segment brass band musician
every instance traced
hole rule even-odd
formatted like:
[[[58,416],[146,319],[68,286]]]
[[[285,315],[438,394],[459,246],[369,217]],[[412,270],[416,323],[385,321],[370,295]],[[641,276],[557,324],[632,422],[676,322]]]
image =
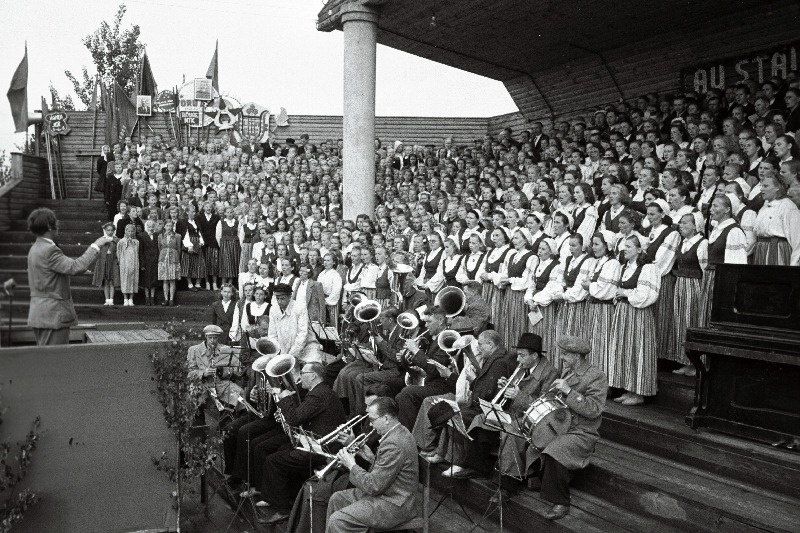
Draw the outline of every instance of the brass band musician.
[[[229,347],[218,343],[223,330],[217,325],[207,325],[203,330],[205,342],[189,347],[187,355],[188,379],[201,383],[208,393],[203,409],[205,422],[213,432],[219,427],[220,413],[225,410],[234,410],[238,408],[238,398],[244,391],[240,386],[232,381],[233,376],[241,376],[244,372],[237,355]]]

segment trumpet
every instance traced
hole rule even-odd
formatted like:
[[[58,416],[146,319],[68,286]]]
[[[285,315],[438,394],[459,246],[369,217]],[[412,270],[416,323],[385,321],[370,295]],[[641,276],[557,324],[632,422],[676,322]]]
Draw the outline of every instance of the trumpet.
[[[496,396],[492,399],[491,403],[496,405],[504,410],[510,402],[509,398],[504,398],[505,391],[510,387],[516,387],[521,381],[525,373],[525,369],[523,369],[522,365],[518,365],[512,374],[507,380],[503,387],[497,392]]]
[[[355,417],[343,424],[342,424],[328,434],[320,438],[317,442],[321,445],[327,445],[338,437],[339,434],[348,431],[368,417],[368,414]]]
[[[373,430],[366,434],[361,434],[354,439],[346,448],[349,453],[353,454],[357,453],[376,432],[374,428]],[[317,479],[320,480],[324,478],[326,474],[340,465],[340,462],[336,456],[331,456],[333,460],[321,469],[315,472]]]

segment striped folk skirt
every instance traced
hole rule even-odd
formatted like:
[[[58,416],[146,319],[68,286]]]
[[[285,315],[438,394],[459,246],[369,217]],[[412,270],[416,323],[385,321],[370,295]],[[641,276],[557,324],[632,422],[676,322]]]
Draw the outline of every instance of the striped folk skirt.
[[[498,288],[491,282],[484,282],[482,289],[482,296],[485,301],[490,307],[490,314],[489,321],[494,327],[494,329],[500,331],[500,321],[505,319],[504,312],[504,300],[507,290]]]
[[[582,337],[588,341],[592,334],[591,330],[587,329],[588,305],[586,301],[572,302],[563,301],[560,305],[557,320],[556,333],[557,337],[564,335],[572,335]]]
[[[700,300],[701,310],[701,321],[699,325],[701,327],[708,327],[711,317],[711,313],[715,279],[715,269],[714,265],[709,265],[704,274],[701,284],[701,296]]]
[[[539,308],[543,318],[535,326],[531,326],[529,320],[526,327],[528,332],[534,333],[542,337],[543,350],[546,352],[546,356],[556,369],[560,372],[560,360],[558,356],[558,350],[556,342],[556,330],[558,310],[559,305],[556,301],[547,306]]]
[[[610,334],[612,327],[615,308],[613,300],[609,300],[608,303],[596,302],[587,303],[587,311],[586,326],[589,333],[587,339],[590,341],[592,349],[588,357],[592,365],[601,370],[604,374],[608,375],[609,357],[613,349],[613,339]]]
[[[215,248],[204,246],[201,250],[201,255],[205,264],[206,276],[219,276],[219,248]]]
[[[791,249],[788,242],[785,238],[775,237],[759,237],[755,245],[753,252],[753,263],[757,265],[781,265],[786,266],[790,265],[791,257]]]
[[[688,327],[698,327],[703,322],[705,311],[702,300],[702,278],[677,277],[674,294],[674,338],[673,345],[676,349],[672,352],[664,352],[663,357],[669,360],[675,361],[684,365],[690,365],[689,361],[685,354],[686,331]]]
[[[527,330],[528,318],[528,309],[524,302],[525,290],[517,291],[507,289],[504,301],[504,309],[501,313],[502,319],[499,324],[495,324],[495,329],[502,335],[506,349],[513,352],[513,348],[517,343],[521,335]]]
[[[616,305],[613,322],[610,334],[612,349],[609,355],[608,377],[610,386],[620,388],[633,393],[646,396],[656,395],[657,390],[657,367],[658,345],[656,341],[656,323],[654,315],[654,305],[642,309],[636,308],[622,300]]]
[[[247,242],[241,244],[241,248],[238,268],[240,273],[243,272],[247,272],[248,270],[247,266],[252,254],[253,243]]]
[[[237,239],[229,239],[223,238],[220,243],[218,272],[220,277],[225,278],[237,278],[239,272],[241,251],[241,247]]]
[[[653,307],[656,324],[657,343],[660,347],[659,353],[659,357],[667,358],[669,354],[675,353],[678,349],[675,343],[674,300],[674,296],[676,277],[670,273],[661,277],[661,284],[658,298]]]
[[[206,273],[205,262],[201,253],[191,253],[185,252],[181,254],[181,276],[185,278],[197,279],[206,277]]]

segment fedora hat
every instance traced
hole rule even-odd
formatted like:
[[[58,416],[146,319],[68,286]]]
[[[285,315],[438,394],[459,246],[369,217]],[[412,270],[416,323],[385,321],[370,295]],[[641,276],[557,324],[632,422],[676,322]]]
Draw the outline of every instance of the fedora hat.
[[[545,353],[546,351],[542,349],[543,345],[542,343],[542,339],[539,335],[532,333],[523,333],[520,337],[517,344],[516,343],[515,348],[521,348],[526,349],[532,352]]]

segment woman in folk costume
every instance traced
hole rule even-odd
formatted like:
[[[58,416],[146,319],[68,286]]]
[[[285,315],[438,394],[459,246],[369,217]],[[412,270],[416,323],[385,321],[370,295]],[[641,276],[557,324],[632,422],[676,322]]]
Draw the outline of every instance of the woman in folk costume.
[[[702,314],[701,326],[706,327],[710,318],[713,295],[716,266],[723,263],[732,264],[748,264],[747,245],[747,238],[745,233],[738,225],[732,215],[732,199],[727,195],[717,195],[712,202],[709,211],[713,227],[708,239],[707,256],[708,263],[704,273],[701,292]]]
[[[216,239],[219,244],[219,274],[224,284],[234,284],[237,280],[239,270],[240,256],[242,252],[239,236],[240,231],[239,226],[239,222],[235,217],[235,212],[234,207],[225,207],[224,218],[218,222],[215,232]]]
[[[757,212],[748,207],[746,201],[747,193],[751,189],[744,180],[738,180],[725,184],[725,195],[730,199],[732,210],[732,216],[734,220],[740,227],[745,234],[747,245],[746,251],[748,256],[748,261],[753,252],[757,241],[757,237],[755,233],[755,225],[757,217]],[[709,234],[714,229],[711,228]]]
[[[591,237],[594,233],[597,227],[598,217],[597,210],[594,205],[595,201],[595,196],[592,187],[587,183],[578,183],[575,187],[573,194],[575,199],[576,207],[573,212],[574,220],[573,226],[576,233],[582,235],[583,245],[587,252],[591,245]]]
[[[601,224],[601,229],[618,233],[620,230],[619,223],[619,219],[621,215],[625,210],[630,201],[630,196],[627,189],[624,185],[618,183],[611,186],[608,198],[610,206],[603,217]]]
[[[624,255],[624,243],[626,238],[632,236],[636,236],[644,248],[647,240],[638,230],[640,226],[641,215],[637,212],[631,209],[625,209],[623,213],[619,215],[618,220],[619,231],[615,237],[615,242],[613,248],[613,255],[621,264],[625,262]]]
[[[658,299],[662,276],[657,266],[650,263],[648,255],[642,252],[641,243],[637,237],[629,237],[624,240],[625,259],[616,296],[616,303],[612,327],[609,334],[614,346],[609,354],[608,378],[610,386],[624,389],[626,393],[613,400],[624,405],[641,405],[644,401],[644,396],[656,395],[657,389],[657,358],[661,350],[657,342],[654,304]]]
[[[786,189],[782,182],[775,176],[769,176],[762,180],[762,193],[765,203],[758,212],[755,227],[757,239],[753,255],[753,263],[759,265],[781,265],[800,266],[800,211],[797,207],[786,195]]]
[[[481,242],[485,242],[486,231],[480,226],[480,213],[474,209],[470,209],[465,215],[466,228],[461,235],[461,253],[466,254],[471,252],[471,245],[470,240],[472,235],[479,235]]]
[[[368,253],[364,253],[365,248],[358,246],[354,246],[351,252],[351,264],[345,275],[343,287],[343,299],[348,300],[350,293],[362,291],[362,280],[367,270],[367,263],[364,261],[371,261],[371,255]]]
[[[244,288],[247,283],[268,285],[270,283],[264,280],[259,273],[260,263],[254,258],[250,258],[247,266],[247,270],[238,275],[238,284],[239,298],[244,298]]]
[[[206,272],[205,263],[201,254],[201,250],[204,244],[203,238],[196,222],[193,204],[189,203],[187,207],[187,219],[182,227],[181,277],[187,278],[188,285],[188,289],[196,291],[199,289],[201,279],[206,277]]]
[[[237,305],[234,314],[231,329],[229,335],[232,340],[241,340],[242,347],[246,350],[250,350],[250,338],[256,339],[263,335],[266,335],[267,331],[259,331],[259,320],[261,317],[268,318],[270,305],[268,299],[268,288],[262,285],[255,285],[253,288],[253,301],[246,301],[241,307]]]
[[[443,248],[444,250],[442,257],[436,272],[426,283],[426,288],[433,294],[437,294],[443,287],[450,286],[460,287],[461,285],[456,278],[464,257],[459,253],[460,248],[454,239],[448,237],[444,242]]]
[[[682,241],[678,251],[673,271],[676,278],[673,310],[674,333],[675,339],[671,345],[676,351],[663,353],[666,359],[675,361],[683,365],[672,373],[694,376],[695,371],[685,354],[686,328],[700,326],[703,321],[704,307],[702,301],[702,281],[704,271],[707,265],[708,243],[703,237],[705,222],[701,213],[696,211],[683,215],[677,222]]]
[[[164,299],[161,306],[174,305],[177,280],[181,277],[181,238],[174,230],[174,224],[172,219],[167,219],[164,223],[163,231],[158,237],[159,254],[158,261],[158,279],[162,282]]]
[[[430,251],[425,255],[422,261],[421,276],[417,277],[416,282],[419,289],[424,291],[427,287],[427,284],[438,272],[443,261],[444,253],[444,237],[442,233],[437,230],[432,232],[428,235],[428,243]]]
[[[553,215],[551,220],[552,236],[556,244],[556,253],[559,257],[561,264],[571,255],[569,248],[569,237],[572,235],[571,230],[574,221],[571,215],[565,212],[560,211],[556,211]]]
[[[389,260],[388,251],[384,246],[375,246],[374,251],[375,266],[369,266],[362,281],[362,289],[368,298],[376,300],[380,304],[382,309],[386,309],[392,305],[393,298],[393,294],[392,290],[395,274],[389,267],[388,258]]]
[[[510,237],[506,229],[501,227],[493,229],[491,236],[494,247],[488,254],[484,262],[484,270],[478,278],[483,282],[482,293],[483,298],[491,306],[490,322],[499,328],[499,321],[503,319],[504,300],[506,291],[505,287],[499,285],[501,279],[507,268],[507,261],[511,252],[509,245]]]
[[[615,238],[615,234],[607,230],[600,230],[592,236],[591,245],[592,256],[596,259],[588,278],[583,283],[584,288],[588,291],[586,320],[583,338],[589,338],[592,347],[590,363],[606,374],[610,363],[608,359],[613,347],[614,340],[610,335],[615,310],[614,301],[619,285],[622,268],[620,263],[613,255],[611,247]]]
[[[513,253],[507,264],[507,268],[505,274],[501,276],[501,283],[507,287],[502,305],[501,318],[500,323],[494,325],[500,332],[507,349],[511,352],[515,343],[527,329],[528,322],[525,301],[525,295],[532,282],[532,275],[538,264],[539,260],[537,254],[529,248],[530,242],[529,238],[530,234],[526,228],[517,228],[512,237]]]
[[[113,302],[115,287],[120,286],[120,276],[119,269],[117,265],[117,242],[111,242],[101,247],[97,260],[94,267],[92,284],[103,289],[105,299],[104,306],[114,306]],[[116,228],[112,222],[109,221],[104,223],[102,227],[105,235],[109,237],[114,237]]]
[[[218,292],[219,256],[219,244],[216,238],[216,230],[220,217],[214,211],[214,205],[208,201],[203,204],[203,212],[196,216],[195,220],[202,236],[204,244],[201,250],[201,256],[205,266],[205,290],[212,290],[211,282],[213,285],[213,290]]]
[[[584,286],[584,282],[588,280],[596,259],[584,253],[583,237],[577,233],[571,236],[569,240],[569,246],[571,254],[562,264],[560,269],[563,280],[563,292],[554,295],[560,302],[557,318],[556,333],[557,338],[563,335],[577,335],[585,333],[586,320],[588,311],[587,306],[588,291]],[[556,368],[561,367],[555,358],[553,363]],[[592,337],[590,332],[588,337]]]
[[[238,268],[238,272],[246,272],[248,269],[248,263],[252,255],[253,245],[260,240],[259,236],[258,219],[256,212],[251,210],[247,214],[239,224],[238,235],[240,246],[240,258]]]
[[[563,292],[563,277],[556,249],[555,241],[549,237],[540,244],[537,254],[539,262],[533,273],[533,278],[530,285],[525,294],[525,302],[536,316],[534,324],[529,317],[528,332],[534,333],[542,337],[546,352],[553,354],[556,343],[556,329],[558,305],[555,295]]]
[[[465,256],[461,264],[458,272],[455,280],[462,284],[472,280],[479,281],[484,268],[486,252],[482,237],[477,233],[473,233],[469,239],[469,255]]]
[[[119,267],[120,289],[123,294],[125,306],[133,306],[133,295],[138,292],[139,278],[139,243],[136,237],[136,226],[130,224],[125,227],[124,237],[117,244],[117,260]]]
[[[662,354],[674,353],[676,349],[674,331],[674,317],[673,313],[675,278],[672,271],[680,241],[680,234],[671,226],[672,222],[668,217],[669,207],[665,200],[659,198],[654,200],[647,208],[647,218],[650,223],[650,229],[646,251],[649,261],[658,269],[661,280],[659,292],[659,297],[654,309],[659,344]]]
[[[159,248],[158,237],[155,231],[156,222],[152,220],[147,220],[145,224],[145,231],[138,236],[140,253],[140,266],[141,264],[140,283],[141,287],[144,291],[147,305],[155,305],[155,297],[159,279],[158,274]]]
[[[529,249],[533,251],[535,255],[538,255],[539,246],[547,237],[542,228],[545,219],[545,215],[541,213],[530,211],[525,218],[525,227],[528,231],[528,238],[530,242]]]

